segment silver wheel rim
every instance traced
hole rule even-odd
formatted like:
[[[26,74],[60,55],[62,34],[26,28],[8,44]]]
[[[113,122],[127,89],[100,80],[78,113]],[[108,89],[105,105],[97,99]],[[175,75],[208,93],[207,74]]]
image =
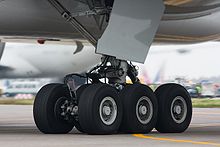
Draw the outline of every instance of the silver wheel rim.
[[[179,124],[185,121],[187,114],[187,106],[186,102],[184,98],[180,96],[178,96],[175,98],[174,99],[171,104],[171,110],[170,108],[172,118],[175,122]]]
[[[136,105],[136,115],[140,123],[144,124],[144,125],[148,124],[151,120],[153,115],[153,105],[151,101],[148,97],[144,96],[142,97],[138,100],[138,101]]]
[[[105,97],[101,102],[100,106],[99,107],[99,111],[100,117],[102,121],[105,125],[111,125],[115,122],[117,115],[117,106],[115,100],[111,97]]]

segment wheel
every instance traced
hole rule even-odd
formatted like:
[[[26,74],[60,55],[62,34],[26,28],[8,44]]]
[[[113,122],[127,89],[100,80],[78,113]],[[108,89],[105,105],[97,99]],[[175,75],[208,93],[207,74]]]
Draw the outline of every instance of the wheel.
[[[81,95],[86,88],[92,84],[85,84],[83,85],[82,85],[78,88],[76,92],[77,98],[78,104],[79,102],[79,100]],[[76,129],[81,132],[84,133],[84,131],[80,125],[79,120],[75,120],[74,124]]]
[[[120,97],[122,98],[123,108],[123,117],[120,129],[120,131],[127,133],[148,133],[155,127],[157,119],[157,115],[158,107],[157,100],[153,92],[148,86],[140,84],[134,84],[132,85],[127,85],[120,93]]]
[[[48,134],[62,134],[67,133],[73,129],[74,125],[71,120],[70,114],[68,114],[66,110],[63,109],[67,108],[69,104],[68,103],[70,96],[68,90],[68,89],[65,85],[61,84],[48,84],[41,88],[39,92],[37,94],[34,103],[33,111],[34,119],[36,125],[41,132]],[[65,115],[60,115],[65,112]]]
[[[171,83],[173,84],[166,84],[159,87],[155,92],[156,96],[158,100],[158,120],[156,126],[157,131],[161,132],[162,133],[179,133],[183,132],[188,128],[191,121],[192,115],[192,104],[190,95],[184,87],[180,85]]]
[[[80,98],[79,103],[79,121],[81,128],[82,126],[83,131],[89,134],[111,134],[116,133],[120,125],[122,118],[122,105],[117,92],[116,89],[106,84],[92,84],[84,90]]]

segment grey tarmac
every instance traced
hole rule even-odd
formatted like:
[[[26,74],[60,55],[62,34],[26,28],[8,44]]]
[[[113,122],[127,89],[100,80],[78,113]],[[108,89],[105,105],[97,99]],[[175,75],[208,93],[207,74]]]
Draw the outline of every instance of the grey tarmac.
[[[193,119],[189,129],[185,132],[180,134],[162,134],[154,130],[149,134],[127,134],[105,135],[89,135],[80,133],[74,129],[71,133],[62,135],[48,135],[40,133],[37,129],[34,123],[33,119],[32,110],[32,106],[28,106],[0,105],[0,147],[66,147],[75,147],[73,146],[82,147],[99,147],[97,146],[104,147],[102,146],[109,147],[134,147],[163,146],[161,147],[180,146],[185,146],[189,147],[198,146],[220,146],[220,109],[210,108],[195,108],[193,114]]]

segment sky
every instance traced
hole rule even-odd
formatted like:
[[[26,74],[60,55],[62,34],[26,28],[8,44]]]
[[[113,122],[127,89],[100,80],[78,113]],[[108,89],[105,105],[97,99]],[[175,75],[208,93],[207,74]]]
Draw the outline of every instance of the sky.
[[[145,64],[143,65],[140,64],[138,65],[142,72],[145,71],[151,79],[154,79],[160,69],[162,72],[165,80],[177,77],[184,77],[192,79],[197,79],[203,77],[207,77],[205,78],[220,76],[220,42],[206,42],[208,43],[204,43],[189,45],[164,45],[156,46],[156,45],[151,47],[147,58]],[[186,51],[186,53],[179,53],[180,49]]]

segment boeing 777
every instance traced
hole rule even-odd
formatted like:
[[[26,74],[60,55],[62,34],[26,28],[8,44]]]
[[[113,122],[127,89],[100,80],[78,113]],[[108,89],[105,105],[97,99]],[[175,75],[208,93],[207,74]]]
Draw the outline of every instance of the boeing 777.
[[[145,60],[152,43],[194,43],[220,39],[220,20],[220,0],[106,0],[8,0],[0,0],[0,34],[2,42],[13,41],[35,41],[42,44],[48,41],[55,41],[61,43],[86,40],[96,48],[96,53],[102,55],[102,60],[100,64],[89,71],[85,76],[76,74],[65,76],[65,82],[61,84],[50,84],[43,87],[37,94],[34,104],[34,116],[35,122],[40,131],[44,133],[68,133],[74,126],[82,132],[90,134],[110,134],[118,132],[133,133],[148,133],[154,128],[163,133],[177,133],[184,132],[188,127],[190,123],[192,115],[192,106],[191,99],[187,91],[181,85],[173,84],[166,84],[161,86],[154,92],[146,85],[139,84],[137,68],[130,62],[133,61],[143,63]],[[88,83],[76,89],[72,86],[74,76],[78,76],[87,79]],[[126,77],[131,78],[132,84],[126,84]],[[57,67],[57,70],[62,70],[62,67]]]

